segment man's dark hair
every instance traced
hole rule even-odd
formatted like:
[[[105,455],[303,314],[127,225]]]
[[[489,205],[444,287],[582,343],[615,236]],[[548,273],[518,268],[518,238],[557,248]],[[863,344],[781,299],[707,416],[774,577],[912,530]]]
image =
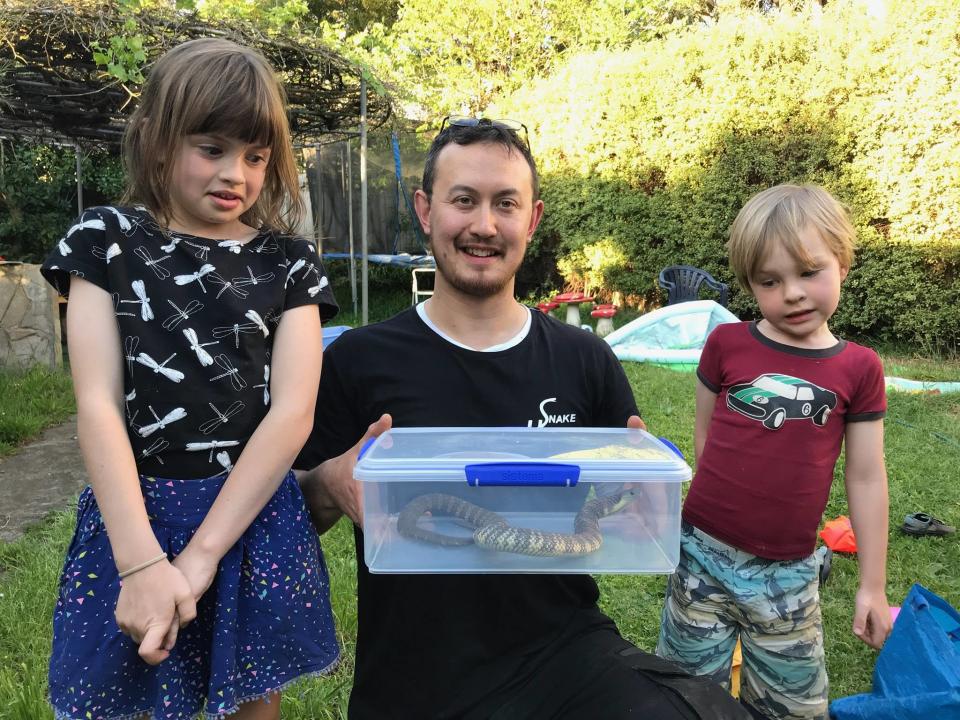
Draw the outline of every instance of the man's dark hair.
[[[469,145],[477,143],[494,143],[502,145],[511,152],[517,150],[526,161],[531,171],[532,179],[533,201],[539,200],[540,192],[537,168],[527,143],[519,136],[517,132],[494,121],[482,119],[474,126],[448,125],[433,140],[426,159],[421,188],[428,198],[432,198],[432,189],[436,168],[437,158],[444,147],[452,143],[460,145]]]

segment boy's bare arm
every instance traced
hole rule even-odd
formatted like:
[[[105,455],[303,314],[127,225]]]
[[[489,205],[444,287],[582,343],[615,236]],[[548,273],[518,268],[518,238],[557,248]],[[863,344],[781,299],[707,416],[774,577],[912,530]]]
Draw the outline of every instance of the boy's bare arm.
[[[709,389],[698,379],[696,385],[695,436],[695,462],[698,466],[703,451],[716,400],[717,394]]]
[[[892,626],[885,590],[888,528],[888,491],[883,449],[883,420],[848,423],[845,434],[846,454],[845,482],[852,524],[857,541],[860,583],[856,598],[853,632],[863,641],[874,648],[881,648]]]

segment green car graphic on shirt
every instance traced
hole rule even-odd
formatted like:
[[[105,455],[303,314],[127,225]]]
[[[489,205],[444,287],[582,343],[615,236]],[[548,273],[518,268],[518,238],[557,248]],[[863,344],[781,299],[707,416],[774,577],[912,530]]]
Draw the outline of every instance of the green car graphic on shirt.
[[[825,425],[831,411],[836,408],[837,400],[836,394],[815,384],[792,376],[772,373],[759,376],[751,383],[731,386],[727,394],[727,406],[732,410],[752,419],[761,421],[766,428],[775,430],[780,428],[787,419],[811,419],[814,424],[821,427]]]

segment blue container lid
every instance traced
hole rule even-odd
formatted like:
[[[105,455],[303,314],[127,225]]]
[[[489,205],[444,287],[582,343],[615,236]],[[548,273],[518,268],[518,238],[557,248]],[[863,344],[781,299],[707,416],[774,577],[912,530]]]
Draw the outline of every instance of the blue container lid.
[[[468,428],[395,428],[380,436],[365,452],[354,469],[354,478],[364,482],[406,482],[441,481],[464,482],[466,468],[481,465],[507,465],[515,471],[529,465],[531,471],[548,469],[552,466],[579,466],[579,482],[683,482],[691,479],[691,469],[675,450],[646,431],[621,428],[495,427],[472,427]]]

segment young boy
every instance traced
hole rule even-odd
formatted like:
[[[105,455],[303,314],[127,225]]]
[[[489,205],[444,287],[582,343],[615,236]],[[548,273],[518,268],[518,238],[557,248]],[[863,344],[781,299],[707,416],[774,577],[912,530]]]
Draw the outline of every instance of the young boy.
[[[708,337],[697,372],[695,439],[697,471],[684,506],[679,567],[669,582],[656,653],[696,673],[728,685],[733,651],[739,636],[743,653],[741,699],[756,718],[827,718],[828,697],[815,550],[817,528],[827,501],[841,444],[846,443],[845,481],[852,523],[858,542],[860,577],[852,632],[872,647],[880,648],[892,626],[885,591],[888,500],[883,451],[883,421],[886,405],[882,365],[874,351],[834,337],[827,324],[838,305],[841,285],[853,260],[854,231],[843,206],[821,187],[780,185],[755,195],[736,216],[728,245],[731,265],[740,283],[756,297],[763,320],[720,325]]]

